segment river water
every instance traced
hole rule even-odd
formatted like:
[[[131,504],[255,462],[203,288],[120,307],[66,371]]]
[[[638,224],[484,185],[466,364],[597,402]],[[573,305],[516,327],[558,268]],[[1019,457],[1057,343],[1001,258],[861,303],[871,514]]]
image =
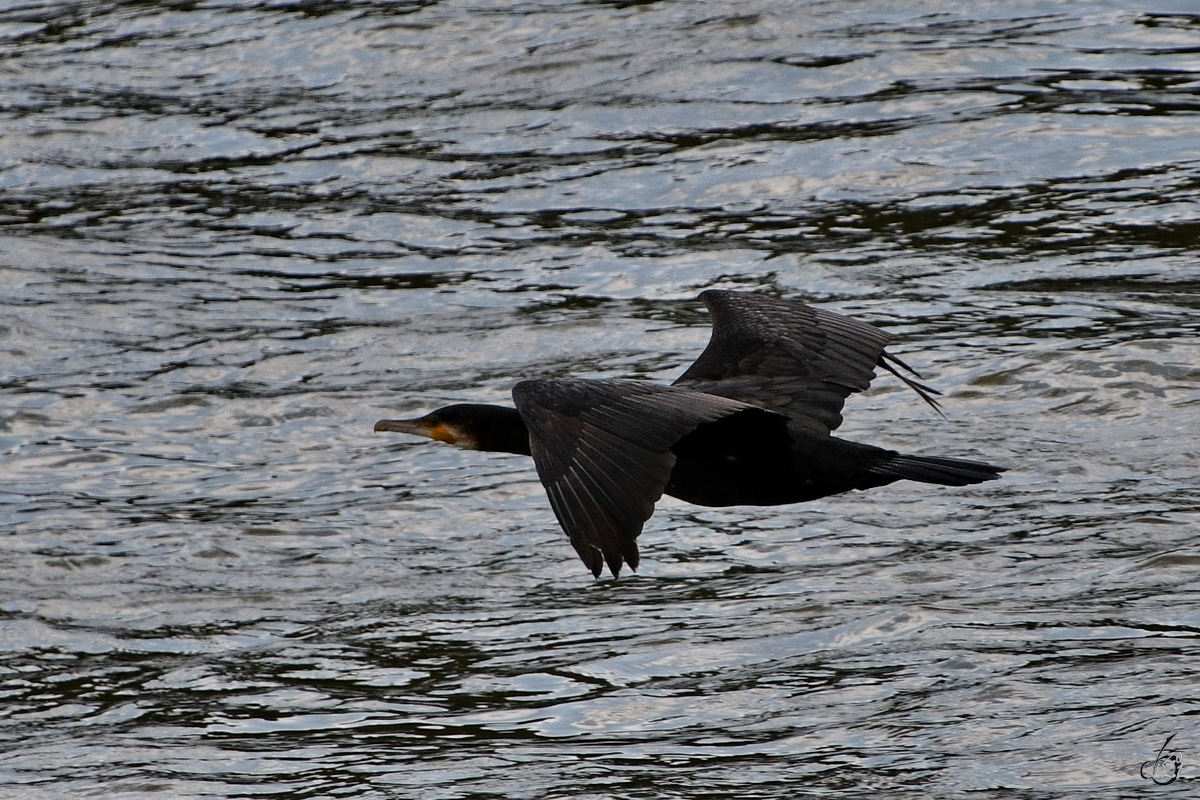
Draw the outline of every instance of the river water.
[[[565,798],[1186,797],[1200,780],[1200,19],[1192,2],[496,2],[241,0],[148,3],[27,0],[0,4],[0,790],[3,798]],[[914,452],[1009,465],[1003,480],[958,490],[907,483],[785,508],[701,509],[666,499],[646,528],[639,573],[593,581],[558,528],[528,458],[469,452],[372,431],[372,423],[456,401],[505,402],[515,380],[538,376],[639,377],[669,382],[703,349],[709,325],[695,294],[712,286],[778,293],[865,319],[896,334],[895,350],[944,393],[944,420],[887,375],[847,405],[845,437]]]

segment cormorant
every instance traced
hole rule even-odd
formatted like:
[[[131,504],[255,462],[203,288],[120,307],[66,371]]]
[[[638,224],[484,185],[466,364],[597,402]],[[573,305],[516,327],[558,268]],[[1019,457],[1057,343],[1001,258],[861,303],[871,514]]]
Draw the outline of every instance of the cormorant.
[[[699,295],[712,314],[712,339],[696,361],[669,387],[634,380],[542,379],[521,381],[511,389],[516,408],[474,404],[453,404],[412,420],[380,420],[373,430],[416,434],[469,449],[531,455],[559,522],[585,565],[599,578],[605,562],[615,577],[625,562],[635,571],[640,560],[636,540],[662,493],[702,506],[775,505],[803,502],[855,489],[868,489],[904,479],[957,487],[997,479],[1004,468],[972,461],[911,455],[832,437],[847,395],[867,389],[878,366],[896,375],[940,413],[932,389],[902,374],[896,367],[917,374],[884,348],[893,337],[869,324],[797,302],[744,292],[709,290]]]

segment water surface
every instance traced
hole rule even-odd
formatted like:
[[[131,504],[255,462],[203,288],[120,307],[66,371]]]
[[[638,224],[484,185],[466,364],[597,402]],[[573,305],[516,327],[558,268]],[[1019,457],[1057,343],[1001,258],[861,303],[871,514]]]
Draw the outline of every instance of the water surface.
[[[1200,346],[1200,18],[1190,3],[733,3],[237,2],[30,2],[0,11],[0,205],[0,794],[16,798],[405,798],[1184,797],[1197,783],[1200,632]],[[905,484],[785,508],[700,509],[667,499],[645,530],[638,574],[593,581],[558,528],[529,461],[371,434],[372,422],[453,401],[504,402],[518,378],[568,375],[673,380],[705,346],[708,322],[694,295],[711,286],[778,293],[869,320],[899,337],[893,348],[945,393],[944,421],[888,376],[848,404],[845,437],[915,452],[988,460],[1012,467],[1001,481],[956,490]],[[1138,773],[1168,737],[1183,766],[1175,783],[1158,787]]]

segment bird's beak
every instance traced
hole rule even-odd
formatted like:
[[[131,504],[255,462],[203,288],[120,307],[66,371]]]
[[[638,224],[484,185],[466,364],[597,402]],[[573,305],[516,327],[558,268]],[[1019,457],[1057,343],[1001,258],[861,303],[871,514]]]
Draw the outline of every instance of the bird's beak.
[[[374,432],[389,431],[415,435],[446,443],[467,446],[463,443],[471,439],[460,440],[461,434],[452,430],[442,423],[432,421],[429,415],[413,420],[379,420],[374,427]]]
[[[386,419],[375,422],[374,429],[375,432],[384,432],[384,431],[405,433],[429,438],[433,438],[431,434],[431,429],[422,423],[422,419],[410,420],[392,420]]]

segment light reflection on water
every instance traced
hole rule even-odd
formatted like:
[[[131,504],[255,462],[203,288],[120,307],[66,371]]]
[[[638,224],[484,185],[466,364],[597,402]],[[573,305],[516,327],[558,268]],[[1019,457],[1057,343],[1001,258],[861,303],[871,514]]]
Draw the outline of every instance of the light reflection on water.
[[[921,796],[1014,792],[1024,797],[1185,796],[1195,784],[1197,595],[1197,199],[1200,22],[1191,8],[1026,3],[957,7],[687,3],[493,4],[244,2],[214,6],[45,3],[0,11],[7,80],[0,92],[0,454],[0,679],[5,704],[0,781],[4,796],[439,798]],[[528,461],[372,436],[373,420],[457,400],[503,402],[517,378],[562,375],[674,378],[707,341],[707,319],[692,297],[709,285],[782,292],[870,320],[900,336],[896,349],[945,393],[949,420],[940,420],[886,377],[848,407],[844,436],[904,450],[986,459],[1013,467],[1000,482],[953,491],[905,484],[783,509],[700,509],[666,499],[644,534],[638,575],[592,582],[559,530]],[[1172,732],[1184,763],[1179,782],[1155,787],[1138,770]]]

